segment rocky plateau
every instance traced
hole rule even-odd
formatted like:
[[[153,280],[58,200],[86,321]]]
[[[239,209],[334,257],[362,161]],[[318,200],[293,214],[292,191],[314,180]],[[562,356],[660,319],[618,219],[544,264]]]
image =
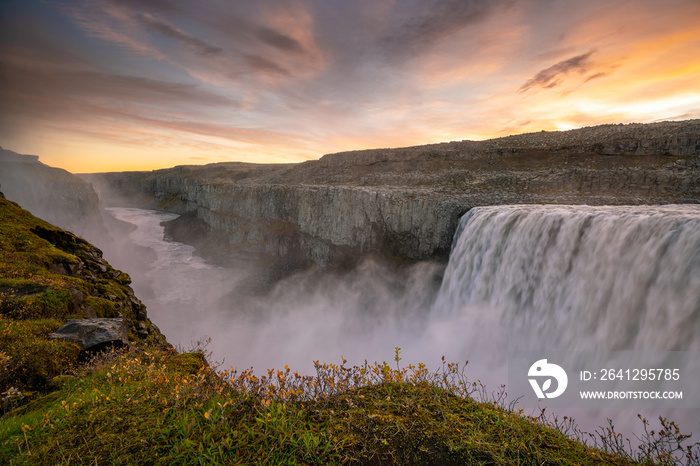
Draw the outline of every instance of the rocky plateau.
[[[108,204],[147,207],[182,214],[165,229],[173,238],[196,245],[205,256],[221,261],[244,254],[253,255],[277,267],[292,269],[310,264],[335,265],[351,262],[364,254],[376,254],[404,261],[447,258],[458,219],[473,206],[504,204],[553,204],[628,205],[700,202],[700,120],[646,124],[606,125],[561,132],[540,132],[482,141],[463,141],[393,149],[377,149],[330,154],[304,163],[267,165],[230,162],[196,166],[180,166],[163,170],[85,175]]]

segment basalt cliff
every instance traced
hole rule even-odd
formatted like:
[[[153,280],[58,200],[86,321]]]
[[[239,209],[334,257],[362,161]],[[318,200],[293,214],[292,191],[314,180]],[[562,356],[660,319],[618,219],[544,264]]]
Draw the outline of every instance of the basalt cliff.
[[[0,189],[8,199],[18,203],[25,209],[44,220],[80,235],[95,237],[103,236],[107,233],[103,221],[98,197],[92,185],[65,170],[40,163],[38,156],[18,154],[0,147]]]
[[[367,252],[406,260],[445,259],[449,251],[458,220],[471,206],[534,203],[613,205],[700,203],[700,120],[647,124],[607,125],[562,132],[539,132],[483,141],[464,141],[394,149],[380,149],[330,154],[317,160],[297,164],[271,165],[228,163],[179,167],[149,172],[129,172],[86,175],[108,203],[144,206],[182,214],[166,229],[172,237],[201,247],[212,259],[251,253],[283,268],[312,263],[327,265],[348,262]]]

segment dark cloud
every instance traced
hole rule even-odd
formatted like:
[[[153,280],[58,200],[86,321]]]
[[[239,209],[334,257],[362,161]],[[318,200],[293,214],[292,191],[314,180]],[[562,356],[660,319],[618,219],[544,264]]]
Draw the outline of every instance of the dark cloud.
[[[437,2],[427,2],[428,8],[420,13],[410,16],[400,24],[397,29],[391,32],[391,36],[384,38],[383,42],[389,44],[392,53],[402,56],[413,54],[419,49],[429,45],[468,26],[480,23],[490,17],[493,12],[498,8],[511,5],[515,0],[496,0],[492,1],[472,0],[441,0]]]
[[[245,58],[247,63],[256,73],[263,74],[267,74],[283,76],[287,76],[290,74],[287,70],[273,62],[263,57],[256,55],[246,55]]]
[[[599,72],[589,76],[585,79],[584,83],[586,83],[593,80],[605,77],[610,75],[612,73],[606,72]]]
[[[97,81],[104,83],[104,87],[115,90],[111,96],[116,97],[117,93],[124,94],[125,98],[136,95],[146,98],[151,97],[155,102],[161,99],[168,101],[175,99],[208,106],[217,105],[236,106],[237,103],[220,95],[202,90],[197,85],[173,82],[136,76],[108,74],[96,71],[82,74],[86,80]]]
[[[109,0],[111,3],[120,7],[126,7],[140,11],[149,11],[167,13],[175,12],[180,10],[180,7],[177,1],[167,0]]]
[[[300,53],[304,53],[305,51],[302,45],[295,39],[270,29],[264,27],[260,27],[257,33],[258,38],[263,42],[280,50],[288,52]]]
[[[32,108],[44,113],[46,118],[53,118],[56,112],[70,107],[79,108],[91,102],[101,101],[103,105],[125,106],[126,102],[142,108],[149,106],[195,111],[199,108],[218,106],[237,107],[239,103],[217,93],[212,92],[193,84],[168,81],[141,76],[111,73],[97,68],[82,60],[67,53],[55,53],[51,47],[42,47],[36,43],[37,48],[15,47],[0,48],[0,60],[3,64],[0,80],[0,100],[7,104],[14,103],[18,114],[24,114]]]
[[[207,56],[221,53],[223,49],[210,44],[190,35],[168,23],[162,21],[155,18],[150,15],[143,14],[138,16],[141,21],[152,29],[165,36],[173,39],[197,51],[197,52]]]
[[[572,72],[585,73],[590,65],[590,58],[596,51],[590,51],[588,53],[576,56],[558,63],[537,73],[534,77],[530,79],[521,86],[518,92],[523,93],[535,87],[541,87],[546,89],[550,89],[559,85],[562,77]]]
[[[145,128],[211,136],[255,144],[263,143],[273,145],[279,143],[286,147],[301,144],[295,137],[271,131],[256,131],[233,125],[210,123],[204,115],[206,111],[214,107],[230,109],[240,108],[239,102],[192,84],[173,82],[133,75],[113,74],[90,66],[65,54],[55,57],[44,55],[38,50],[0,48],[0,99],[3,103],[3,110],[0,114],[0,137],[8,138],[22,130],[22,122],[31,121],[34,127],[57,128],[75,135],[94,139],[143,144],[149,143],[137,134],[109,129],[116,125],[129,125],[139,129]],[[274,64],[265,63],[263,59],[251,57],[258,68],[275,68]]]

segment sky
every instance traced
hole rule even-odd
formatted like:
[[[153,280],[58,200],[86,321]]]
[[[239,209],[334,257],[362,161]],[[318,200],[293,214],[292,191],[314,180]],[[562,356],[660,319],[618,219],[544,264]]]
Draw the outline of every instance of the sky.
[[[479,140],[539,130],[562,130],[607,123],[648,122],[700,118],[700,0],[264,0],[3,0],[0,4],[0,146],[15,152],[40,155],[42,162],[77,173],[149,169],[227,161],[286,163],[315,159],[327,153],[357,149],[406,146],[465,139]]]

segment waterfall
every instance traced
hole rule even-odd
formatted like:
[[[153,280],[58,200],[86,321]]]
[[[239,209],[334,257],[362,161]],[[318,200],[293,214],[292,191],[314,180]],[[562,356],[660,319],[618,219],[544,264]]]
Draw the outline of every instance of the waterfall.
[[[433,315],[448,320],[459,314],[480,323],[487,316],[494,324],[493,330],[505,331],[509,350],[595,350],[698,350],[700,329],[700,205],[647,206],[566,206],[516,205],[472,208],[461,220],[453,242],[451,254],[440,291],[433,307]]]
[[[510,401],[532,391],[525,375],[521,378],[527,392],[519,391],[509,382],[510,350],[700,350],[700,258],[700,206],[627,207],[545,206],[501,206],[474,208],[461,219],[447,268],[435,263],[417,263],[400,273],[373,260],[343,274],[308,272],[285,278],[264,296],[239,295],[240,283],[250,283],[250,264],[244,262],[232,270],[211,266],[195,256],[190,246],[164,240],[161,222],[171,215],[137,209],[111,209],[112,215],[133,225],[121,252],[108,259],[133,275],[136,293],[148,307],[150,316],[172,343],[186,347],[203,336],[212,336],[213,361],[226,361],[224,367],[255,368],[259,373],[288,364],[303,373],[313,373],[312,360],[337,361],[342,355],[352,364],[388,360],[400,346],[403,364],[424,363],[433,370],[444,355],[449,362],[469,361],[467,376],[493,390],[507,383]],[[700,432],[696,409],[644,411],[644,406],[614,413],[607,407],[599,409],[563,409],[561,415],[574,416],[582,429],[592,431],[614,417],[616,429],[630,436],[639,428],[637,412],[655,420],[659,414],[681,423],[684,431]],[[682,376],[697,381],[698,363],[684,371]]]

